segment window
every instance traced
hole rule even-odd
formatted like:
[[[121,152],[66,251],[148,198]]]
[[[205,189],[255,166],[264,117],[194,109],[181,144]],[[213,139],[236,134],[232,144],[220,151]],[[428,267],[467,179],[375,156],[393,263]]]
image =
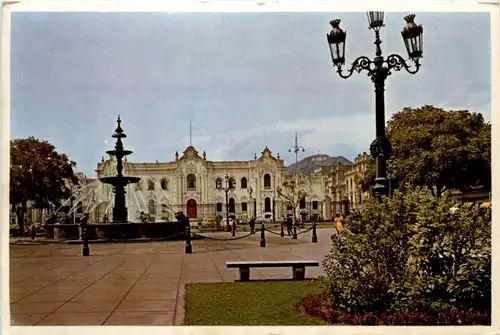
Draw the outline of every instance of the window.
[[[313,201],[312,204],[313,210],[317,210],[318,208],[318,201]]]
[[[155,188],[155,186],[153,180],[149,179],[151,180],[148,180],[148,190],[154,190]]]
[[[247,203],[245,202],[244,201],[241,205],[242,212],[247,212]]]
[[[265,200],[265,204],[264,208],[265,207],[264,211],[266,212],[270,212],[271,210],[271,199],[268,197],[266,197]]]
[[[228,185],[230,189],[234,189],[236,187],[236,183],[233,177],[230,177],[228,183],[230,185]]]
[[[222,212],[222,203],[218,202],[217,204],[216,202],[216,212]]]
[[[235,211],[235,200],[234,198],[230,198],[229,201],[229,211],[230,213],[234,213]]]
[[[167,178],[163,178],[161,181],[161,189],[163,190],[167,190],[168,188],[168,183],[166,179]]]
[[[287,210],[291,211],[292,209],[293,211],[293,206],[289,203],[287,203]]]
[[[216,187],[217,189],[221,189],[222,187],[222,180],[219,176],[216,180]]]
[[[154,215],[156,214],[155,211],[156,207],[155,209],[155,202],[152,198],[150,201],[149,199],[149,209],[148,207],[149,213],[150,215]]]
[[[187,177],[187,188],[192,190],[196,189],[196,176],[193,174],[188,174]]]
[[[247,179],[248,178],[245,177],[241,178],[241,187],[242,189],[246,189],[247,187]]]
[[[264,177],[264,188],[271,188],[271,176],[269,174],[265,174]]]
[[[300,200],[300,209],[305,209],[306,207],[306,202],[305,198],[304,198]]]

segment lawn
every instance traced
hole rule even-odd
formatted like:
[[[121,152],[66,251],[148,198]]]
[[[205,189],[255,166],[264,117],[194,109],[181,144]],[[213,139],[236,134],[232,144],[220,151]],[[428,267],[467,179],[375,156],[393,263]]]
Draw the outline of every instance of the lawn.
[[[250,325],[254,326],[261,325],[325,325],[322,321],[300,314],[297,307],[301,299],[313,293],[322,291],[322,285],[317,281],[308,280],[304,281],[279,281],[257,282],[210,283],[186,284],[185,301],[186,310],[185,312],[184,325]]]

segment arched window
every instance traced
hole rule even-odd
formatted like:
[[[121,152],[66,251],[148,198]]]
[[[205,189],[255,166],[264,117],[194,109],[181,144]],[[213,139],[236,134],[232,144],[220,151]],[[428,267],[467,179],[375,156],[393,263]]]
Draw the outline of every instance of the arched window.
[[[235,200],[234,198],[230,198],[229,201],[229,211],[230,213],[234,213],[235,211]]]
[[[241,205],[242,212],[247,212],[247,204],[246,202],[242,202]]]
[[[161,189],[163,190],[167,190],[168,188],[168,183],[166,178],[162,178],[161,183]]]
[[[266,212],[270,212],[272,210],[271,207],[271,199],[268,197],[266,197],[265,200],[265,204],[264,208],[265,207],[264,211]]]
[[[313,201],[312,204],[313,210],[317,210],[318,208],[318,201]]]
[[[196,188],[196,176],[193,174],[188,174],[187,177],[187,189],[195,190]]]
[[[234,178],[232,177],[230,177],[228,183],[230,184],[228,185],[230,189],[234,189],[236,186],[236,182]]]
[[[271,188],[271,176],[269,174],[265,174],[264,177],[264,188]]]
[[[150,200],[149,201],[149,206],[148,210],[150,215],[155,215],[156,213],[155,201],[152,199]]]
[[[216,180],[216,188],[218,189],[222,188],[222,178],[218,177]]]
[[[245,177],[241,178],[241,187],[242,189],[246,189],[247,187],[247,179],[248,178]]]
[[[300,209],[305,209],[306,207],[306,202],[305,198],[302,198],[300,201]]]
[[[153,180],[149,179],[148,182],[148,190],[154,190],[155,188],[155,186]]]
[[[218,202],[217,204],[216,202],[216,212],[222,212],[222,203]]]

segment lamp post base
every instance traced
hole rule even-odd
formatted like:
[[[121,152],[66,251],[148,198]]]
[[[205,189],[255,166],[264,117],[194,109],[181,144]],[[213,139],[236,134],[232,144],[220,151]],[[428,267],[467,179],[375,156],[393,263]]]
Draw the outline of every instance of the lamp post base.
[[[373,188],[374,194],[377,197],[379,197],[387,195],[388,191],[387,184],[388,180],[385,178],[376,178],[375,180],[375,184]]]

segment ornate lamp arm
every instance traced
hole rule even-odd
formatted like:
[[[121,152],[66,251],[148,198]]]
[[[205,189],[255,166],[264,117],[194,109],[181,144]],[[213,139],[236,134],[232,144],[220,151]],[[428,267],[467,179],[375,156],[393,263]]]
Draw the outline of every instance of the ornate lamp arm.
[[[362,70],[366,70],[368,71],[368,75],[370,76],[372,72],[371,66],[372,62],[368,57],[364,56],[360,56],[353,62],[351,67],[348,71],[347,69],[347,74],[343,74],[342,64],[337,65],[337,72],[341,78],[346,79],[350,77],[353,73],[356,70],[359,74]]]
[[[385,61],[387,65],[389,71],[393,69],[396,71],[399,71],[404,68],[408,73],[412,74],[416,74],[419,70],[420,66],[421,66],[418,59],[415,61],[414,59],[414,69],[412,69],[411,65],[407,64],[404,58],[397,54],[390,54]]]

